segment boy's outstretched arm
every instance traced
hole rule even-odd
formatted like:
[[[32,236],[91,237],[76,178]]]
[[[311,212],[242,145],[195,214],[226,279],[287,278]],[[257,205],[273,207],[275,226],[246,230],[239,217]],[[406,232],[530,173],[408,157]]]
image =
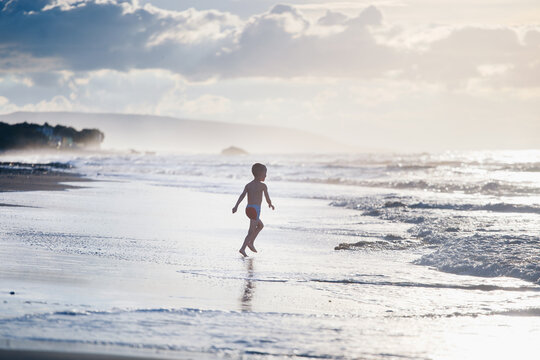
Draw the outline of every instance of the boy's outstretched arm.
[[[233,208],[232,211],[232,213],[234,213],[236,212],[239,205],[242,201],[246,195],[247,193],[247,184],[246,187],[245,187],[236,204]]]
[[[275,209],[274,206],[273,206],[269,196],[267,187],[265,184],[264,190],[263,190],[265,198],[269,206],[273,210]]]

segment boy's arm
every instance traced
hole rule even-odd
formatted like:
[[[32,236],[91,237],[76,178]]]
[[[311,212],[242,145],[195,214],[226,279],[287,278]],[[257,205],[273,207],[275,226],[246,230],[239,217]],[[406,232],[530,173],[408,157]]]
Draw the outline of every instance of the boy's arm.
[[[268,189],[266,185],[265,184],[263,191],[265,198],[269,206],[273,210],[275,209],[274,206],[273,206],[268,193]]]
[[[247,184],[246,187],[245,187],[236,204],[233,208],[232,211],[232,213],[234,213],[236,212],[239,205],[242,201],[246,195],[247,193]]]

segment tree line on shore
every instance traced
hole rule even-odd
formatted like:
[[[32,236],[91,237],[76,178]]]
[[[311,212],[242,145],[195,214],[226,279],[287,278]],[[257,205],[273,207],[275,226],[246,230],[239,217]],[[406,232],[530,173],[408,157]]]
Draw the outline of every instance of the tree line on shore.
[[[38,149],[79,149],[98,148],[104,139],[104,133],[97,129],[83,129],[79,131],[71,127],[60,125],[52,126],[47,123],[42,125],[29,123],[9,124],[0,121],[0,151],[11,150]]]

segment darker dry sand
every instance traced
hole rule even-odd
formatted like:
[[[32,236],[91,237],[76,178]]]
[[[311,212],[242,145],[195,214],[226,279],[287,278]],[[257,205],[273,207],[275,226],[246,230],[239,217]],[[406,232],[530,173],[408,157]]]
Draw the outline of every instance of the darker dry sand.
[[[21,360],[158,360],[162,358],[150,357],[124,356],[100,354],[78,353],[46,351],[20,350],[4,350],[0,349],[0,359]]]
[[[31,164],[16,164],[16,166],[10,166],[10,164],[0,163],[0,192],[15,191],[55,191],[77,188],[82,186],[69,185],[65,182],[85,182],[91,181],[77,174],[58,171],[51,166]],[[0,204],[0,206],[10,206],[10,204]]]

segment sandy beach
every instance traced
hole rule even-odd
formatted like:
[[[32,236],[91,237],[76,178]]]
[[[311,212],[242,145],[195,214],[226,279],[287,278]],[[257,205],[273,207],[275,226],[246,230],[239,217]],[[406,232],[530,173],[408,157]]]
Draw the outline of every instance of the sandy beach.
[[[62,172],[56,170],[54,164],[37,164],[10,162],[2,162],[0,165],[0,192],[13,191],[56,191],[76,188],[80,187],[66,182],[75,183],[86,181],[87,183],[91,179],[83,179],[79,174]],[[10,204],[0,204],[0,206],[7,206]]]
[[[158,357],[147,357],[131,356],[131,357],[108,354],[71,353],[67,352],[39,351],[15,350],[0,350],[0,358],[4,359],[21,360],[74,360],[78,359],[83,360],[104,360],[108,359],[113,360],[158,360]]]
[[[340,243],[358,243],[358,231],[404,234],[412,225],[395,223],[343,207],[329,206],[329,201],[287,195],[309,188],[309,192],[325,191],[327,185],[309,185],[270,181],[276,211],[263,209],[262,219],[267,225],[256,242],[259,252],[244,260],[237,252],[248,226],[244,215],[230,213],[242,184],[237,179],[221,180],[221,191],[213,191],[211,177],[203,186],[192,177],[137,178],[91,176],[100,181],[84,182],[85,177],[52,175],[56,179],[70,180],[54,187],[66,186],[64,191],[13,191],[0,193],[0,202],[17,206],[3,207],[0,241],[1,310],[0,319],[1,356],[54,359],[108,356],[185,359],[222,357],[263,359],[284,357],[381,359],[391,356],[438,359],[502,358],[509,355],[532,360],[539,328],[537,307],[540,288],[531,282],[505,277],[484,278],[441,272],[414,262],[434,250],[424,246],[409,247],[398,250],[333,250]],[[350,192],[351,187],[332,185],[333,193]],[[501,339],[512,341],[516,346],[509,349]],[[183,179],[180,187],[171,180]]]

